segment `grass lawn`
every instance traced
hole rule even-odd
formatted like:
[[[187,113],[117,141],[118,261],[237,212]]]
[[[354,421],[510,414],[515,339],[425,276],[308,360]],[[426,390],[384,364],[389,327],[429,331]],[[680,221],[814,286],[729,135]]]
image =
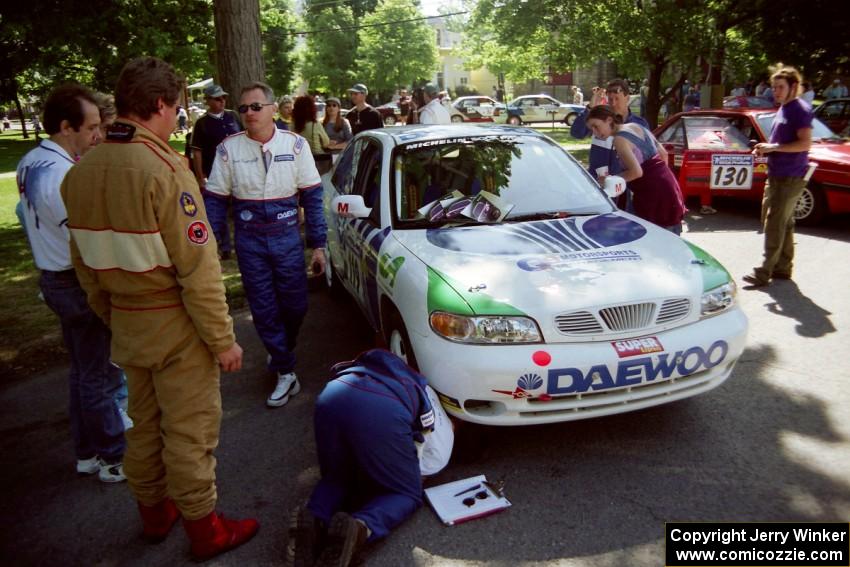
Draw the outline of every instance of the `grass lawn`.
[[[19,130],[0,134],[0,375],[15,379],[64,360],[61,335],[58,320],[39,297],[38,272],[34,265],[26,236],[15,215],[15,207],[19,200],[15,177],[3,173],[13,172],[20,158],[36,144],[34,138],[22,140]],[[222,262],[223,276],[229,305],[234,309],[247,306],[241,279],[235,259]],[[565,147],[577,160],[586,165],[589,152],[587,140],[577,141],[571,138],[567,129],[542,126],[537,129]],[[186,140],[172,138],[169,143],[176,151],[183,153]]]

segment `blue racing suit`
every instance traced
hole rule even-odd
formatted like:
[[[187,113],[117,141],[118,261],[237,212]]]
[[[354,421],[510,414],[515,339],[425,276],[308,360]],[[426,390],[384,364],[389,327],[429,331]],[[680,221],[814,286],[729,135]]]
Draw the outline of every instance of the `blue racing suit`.
[[[298,206],[305,210],[307,247],[324,249],[326,242],[326,225],[322,210],[323,205],[321,180],[306,140],[293,133],[275,129],[272,138],[264,144],[252,139],[244,132],[227,137],[219,146],[206,189],[211,198],[206,204],[210,223],[214,226],[226,217],[227,199],[231,197],[235,229],[235,244],[239,268],[256,329],[271,358],[269,369],[282,374],[293,371],[296,360],[293,352],[298,332],[307,310],[307,284],[303,243],[299,232]]]
[[[614,136],[602,140],[593,135],[590,149],[588,169],[592,177],[598,178],[597,168],[607,165],[609,175],[617,175],[625,169],[615,152],[613,145]],[[592,134],[586,123],[587,117],[590,111],[588,106],[576,119],[571,127],[571,136],[580,140]],[[630,112],[624,118],[624,123],[637,123],[648,129],[648,124],[644,118]]]
[[[321,477],[310,498],[308,508],[314,516],[328,525],[335,512],[344,510],[367,525],[371,532],[368,542],[382,538],[419,508],[423,501],[420,463],[415,442],[423,441],[423,432],[430,431],[434,422],[434,410],[425,391],[426,379],[411,369],[399,358],[387,351],[375,349],[362,354],[354,361],[335,366],[336,378],[328,383],[316,401],[314,424]]]

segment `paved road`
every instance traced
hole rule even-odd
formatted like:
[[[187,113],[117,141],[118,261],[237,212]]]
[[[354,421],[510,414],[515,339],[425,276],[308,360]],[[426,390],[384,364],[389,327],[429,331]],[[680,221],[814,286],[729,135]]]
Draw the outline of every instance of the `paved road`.
[[[443,482],[481,473],[505,480],[513,508],[499,515],[455,527],[443,527],[428,508],[420,511],[385,542],[370,549],[367,565],[386,566],[558,565],[580,567],[656,566],[663,564],[663,522],[676,520],[805,521],[847,520],[850,515],[850,372],[846,364],[850,341],[850,232],[846,219],[834,219],[826,229],[799,231],[796,281],[779,282],[764,291],[741,291],[739,298],[752,323],[748,347],[732,378],[717,390],[697,398],[638,413],[559,425],[507,428],[466,426],[460,430],[452,463],[434,482]],[[12,380],[0,389],[0,441],[3,481],[0,502],[0,551],[4,564],[159,566],[189,564],[187,539],[178,529],[160,546],[146,546],[138,536],[140,525],[127,489],[74,475],[65,406],[65,370],[61,368],[23,380]],[[315,292],[299,350],[304,390],[284,408],[270,411],[262,405],[273,380],[263,369],[264,355],[245,311],[237,313],[237,329],[248,356],[245,370],[223,379],[224,417],[218,472],[221,509],[233,515],[257,515],[263,527],[255,540],[210,565],[277,565],[284,555],[286,511],[306,497],[317,476],[311,421],[313,401],[332,362],[350,357],[373,344],[373,337],[353,307]],[[761,252],[755,212],[729,213],[730,205],[717,216],[691,219],[688,238],[712,252],[737,276],[748,271]]]

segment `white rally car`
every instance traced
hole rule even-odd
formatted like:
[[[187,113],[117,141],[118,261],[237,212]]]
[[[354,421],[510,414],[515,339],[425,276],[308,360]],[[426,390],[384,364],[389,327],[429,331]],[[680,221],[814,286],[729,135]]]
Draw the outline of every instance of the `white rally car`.
[[[371,130],[358,135],[342,154],[333,172],[324,177],[329,256],[328,284],[333,288],[342,284],[357,301],[371,324],[383,333],[391,350],[419,368],[439,395],[448,412],[464,420],[492,425],[515,425],[573,420],[630,411],[678,400],[710,390],[728,378],[745,345],[748,321],[736,302],[736,286],[726,270],[706,252],[663,229],[617,209],[584,168],[552,140],[529,129],[496,125],[453,125]]]

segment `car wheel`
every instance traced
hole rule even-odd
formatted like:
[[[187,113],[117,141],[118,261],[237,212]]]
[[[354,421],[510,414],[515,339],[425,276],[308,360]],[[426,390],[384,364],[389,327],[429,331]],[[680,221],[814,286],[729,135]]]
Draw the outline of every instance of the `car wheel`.
[[[522,121],[519,117],[514,115],[515,116],[511,116],[507,119],[508,124],[515,125],[521,125]]]
[[[577,114],[575,113],[570,113],[565,117],[564,122],[567,126],[572,126],[577,118]]]
[[[462,117],[458,115],[453,115],[451,118],[451,122],[456,123],[460,123],[464,121],[463,117]]]
[[[406,328],[399,312],[393,306],[389,308],[392,311],[386,315],[383,327],[384,336],[389,350],[403,360],[414,369],[418,369],[418,364]]]
[[[396,118],[393,116],[387,116],[384,120],[384,124],[387,126],[392,126],[396,124]]]
[[[821,188],[816,183],[810,183],[803,191],[795,206],[794,216],[797,223],[803,226],[810,226],[818,223],[828,214],[828,208],[825,197]]]

